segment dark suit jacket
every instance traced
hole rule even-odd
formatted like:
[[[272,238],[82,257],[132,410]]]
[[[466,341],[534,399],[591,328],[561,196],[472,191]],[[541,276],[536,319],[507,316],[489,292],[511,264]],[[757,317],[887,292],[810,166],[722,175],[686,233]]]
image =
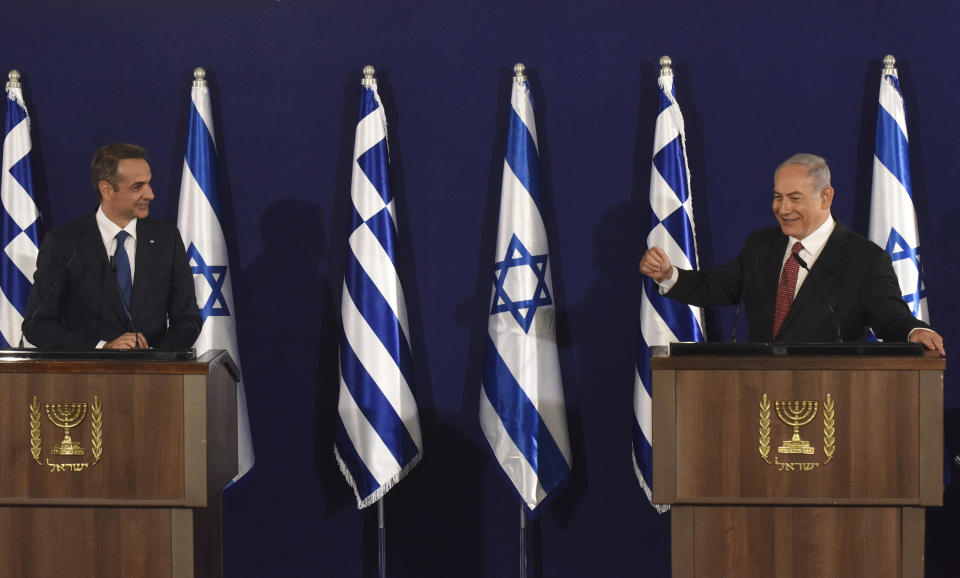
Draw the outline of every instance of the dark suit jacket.
[[[115,275],[110,265],[94,213],[75,222],[48,233],[40,246],[33,286],[24,318],[23,329],[26,338],[37,347],[80,350],[93,349],[100,340],[108,341],[133,329],[125,314]],[[193,278],[180,234],[175,227],[148,218],[137,221],[137,247],[130,313],[137,330],[144,335],[151,347],[167,349],[191,347],[199,335],[202,322],[197,306]]]
[[[875,244],[838,223],[796,296],[776,340],[787,342],[835,342],[839,331],[843,341],[865,340],[868,329],[872,327],[877,337],[887,341],[905,341],[913,328],[929,326],[912,316],[902,297],[889,255]],[[713,270],[701,272],[680,270],[677,282],[666,295],[673,299],[700,306],[732,305],[738,303],[742,295],[747,316],[750,342],[768,342],[773,340],[771,334],[777,288],[788,239],[778,227],[753,232],[740,253],[732,262]]]

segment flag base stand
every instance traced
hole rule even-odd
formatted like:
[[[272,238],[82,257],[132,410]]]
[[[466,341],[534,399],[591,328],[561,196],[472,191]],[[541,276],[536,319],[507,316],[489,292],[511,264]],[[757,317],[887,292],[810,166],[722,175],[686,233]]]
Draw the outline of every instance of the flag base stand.
[[[379,578],[386,578],[386,561],[385,524],[384,505],[385,497],[383,497],[377,502],[378,524],[378,574]]]
[[[526,578],[527,574],[527,556],[526,541],[527,517],[522,504],[520,510],[520,578]]]

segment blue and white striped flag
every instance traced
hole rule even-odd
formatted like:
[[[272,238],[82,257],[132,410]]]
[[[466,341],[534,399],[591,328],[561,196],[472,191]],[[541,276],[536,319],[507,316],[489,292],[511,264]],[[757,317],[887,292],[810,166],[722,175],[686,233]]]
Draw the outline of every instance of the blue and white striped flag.
[[[686,156],[684,122],[673,88],[673,75],[668,58],[664,57],[661,62],[659,115],[656,122],[650,190],[650,231],[647,238],[647,247],[660,246],[675,266],[685,269],[698,269],[689,169]],[[672,342],[697,342],[705,340],[700,308],[674,301],[660,295],[657,283],[645,276],[641,295],[640,334],[638,341],[635,382],[635,416],[633,450],[634,466],[639,482],[650,499],[652,489],[652,389],[650,367],[650,347],[667,345]],[[653,505],[659,512],[667,511],[668,506]]]
[[[222,215],[217,182],[217,155],[214,137],[212,108],[204,70],[198,67],[194,73],[185,158],[182,175],[178,214],[178,224],[194,277],[196,294],[203,321],[202,331],[195,344],[198,355],[215,348],[226,350],[239,367],[240,363],[230,269],[226,244],[221,222]],[[243,378],[237,384],[238,472],[235,481],[247,473],[255,463]]]
[[[547,237],[542,215],[538,144],[531,91],[521,66],[517,64],[512,90],[503,178],[487,342],[480,400],[480,424],[495,456],[527,507],[532,511],[568,477],[572,462],[556,338],[556,315]]]
[[[386,116],[378,92],[373,67],[367,66],[364,70],[359,118],[356,133],[351,187],[352,207],[341,307],[342,329],[340,364],[339,422],[334,451],[342,472],[355,493],[359,509],[374,504],[414,467],[422,458],[422,441],[417,404],[410,388],[413,372],[406,305],[396,267],[397,224],[395,199],[390,187]]]
[[[929,322],[925,287],[923,283],[917,222],[912,196],[905,108],[893,56],[887,56],[884,61],[879,94],[879,104],[874,158],[869,238],[889,253],[900,284],[902,295],[916,318]]]
[[[11,71],[6,88],[6,106],[3,136],[2,173],[0,177],[0,198],[2,202],[2,243],[3,249],[0,253],[0,347],[16,347],[21,339],[21,324],[32,284],[38,250],[38,222],[40,215],[34,200],[31,155],[30,121],[24,101],[18,71]]]

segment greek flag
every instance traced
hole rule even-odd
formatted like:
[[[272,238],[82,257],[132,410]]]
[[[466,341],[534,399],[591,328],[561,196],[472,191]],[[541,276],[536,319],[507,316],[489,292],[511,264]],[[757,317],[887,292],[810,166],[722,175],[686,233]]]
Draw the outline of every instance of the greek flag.
[[[236,332],[235,311],[232,293],[232,284],[226,244],[221,222],[222,215],[217,182],[217,155],[214,137],[212,108],[204,69],[198,68],[194,73],[185,157],[182,175],[178,214],[178,224],[187,252],[187,257],[193,273],[198,304],[203,320],[202,330],[195,344],[198,355],[215,348],[226,350],[239,367],[240,361]],[[242,379],[237,384],[238,472],[235,481],[247,473],[255,463],[244,386]]]
[[[923,283],[917,222],[912,197],[905,109],[894,58],[888,55],[884,60],[884,67],[881,77],[873,172],[871,209],[869,231],[869,238],[889,253],[900,284],[902,295],[916,318],[929,322],[925,287]]]
[[[396,206],[389,182],[389,165],[386,116],[379,96],[373,67],[364,67],[359,118],[356,131],[351,189],[352,207],[341,307],[342,329],[340,364],[339,422],[334,451],[342,472],[356,496],[359,509],[375,503],[414,467],[422,458],[422,440],[417,406],[410,387],[413,371],[406,306],[395,263],[397,239]]]
[[[0,199],[2,203],[2,240],[3,250],[0,254],[0,347],[16,347],[21,341],[21,324],[32,284],[38,251],[38,222],[40,215],[33,196],[33,183],[30,154],[32,147],[30,132],[30,123],[19,80],[19,73],[15,70],[9,73],[9,81],[6,85],[6,106],[3,136],[2,171],[0,178]]]
[[[659,246],[666,252],[671,262],[679,268],[698,269],[698,263],[690,186],[690,174],[686,159],[684,121],[673,89],[673,75],[668,57],[661,59],[662,70],[659,78],[660,104],[655,130],[650,190],[650,231],[647,238],[647,247]],[[649,360],[651,346],[664,346],[674,342],[704,341],[704,332],[700,308],[676,302],[660,295],[657,284],[647,276],[642,286],[640,320],[635,381],[635,414],[633,451],[634,467],[639,481],[650,500],[652,488],[652,388]],[[669,506],[653,505],[658,511],[665,512]]]
[[[498,462],[529,510],[533,510],[568,477],[572,463],[556,338],[556,319],[547,236],[542,216],[538,146],[531,91],[521,65],[517,64],[512,90],[503,178],[487,342],[480,400],[480,422],[485,436]]]

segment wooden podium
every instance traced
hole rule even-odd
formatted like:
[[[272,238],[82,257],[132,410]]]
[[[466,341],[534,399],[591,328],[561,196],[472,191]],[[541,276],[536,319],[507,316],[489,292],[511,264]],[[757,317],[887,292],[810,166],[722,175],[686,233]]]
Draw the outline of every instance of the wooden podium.
[[[222,575],[220,539],[220,491],[234,476],[237,468],[236,367],[225,351],[211,352],[197,359],[163,359],[163,353],[131,352],[125,355],[91,354],[61,354],[4,351],[0,361],[0,576],[45,578],[172,577],[214,577]]]
[[[651,359],[653,390],[654,503],[672,504],[672,577],[762,577],[921,577],[924,571],[924,506],[942,506],[943,474],[943,359],[934,356],[756,355],[716,355],[665,356]]]

